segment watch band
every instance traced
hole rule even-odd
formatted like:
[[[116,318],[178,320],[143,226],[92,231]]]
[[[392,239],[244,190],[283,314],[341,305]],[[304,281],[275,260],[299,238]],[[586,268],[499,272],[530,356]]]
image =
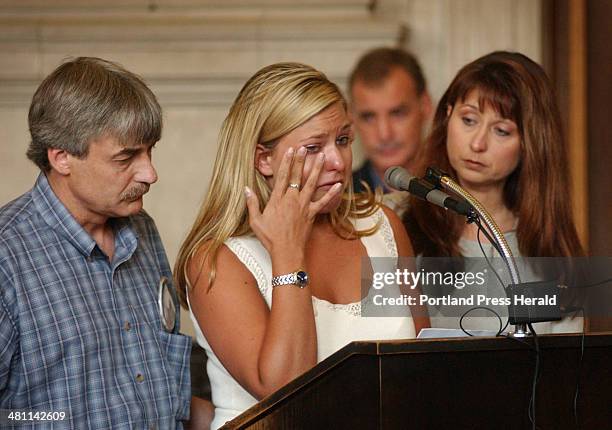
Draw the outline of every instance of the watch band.
[[[298,271],[272,277],[272,287],[275,287],[285,285],[294,285],[300,288],[304,288],[308,283],[308,274],[304,271],[300,270]]]

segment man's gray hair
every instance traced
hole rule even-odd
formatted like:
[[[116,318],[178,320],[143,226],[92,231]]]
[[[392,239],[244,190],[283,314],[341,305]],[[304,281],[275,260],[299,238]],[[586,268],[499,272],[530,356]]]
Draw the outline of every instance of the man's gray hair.
[[[79,57],[61,65],[42,81],[33,97],[29,112],[29,127],[32,140],[26,154],[42,171],[47,171],[51,168],[46,151],[50,148],[62,149],[77,157],[86,158],[91,141],[100,138],[112,137],[118,140],[120,144],[153,144],[161,138],[162,124],[161,108],[155,96],[140,77],[128,71],[116,63],[93,57]]]

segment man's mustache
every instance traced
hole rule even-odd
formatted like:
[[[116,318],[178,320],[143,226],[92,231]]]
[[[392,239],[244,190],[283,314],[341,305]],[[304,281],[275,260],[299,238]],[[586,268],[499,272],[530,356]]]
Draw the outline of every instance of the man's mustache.
[[[124,192],[121,196],[121,201],[133,201],[138,199],[149,191],[149,185],[141,183],[130,188]]]

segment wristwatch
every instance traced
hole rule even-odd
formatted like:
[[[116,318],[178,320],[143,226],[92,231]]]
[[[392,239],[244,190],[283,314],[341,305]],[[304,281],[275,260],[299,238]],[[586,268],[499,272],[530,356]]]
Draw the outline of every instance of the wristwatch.
[[[275,287],[285,285],[295,285],[300,288],[304,288],[308,283],[308,273],[302,270],[301,270],[287,274],[272,277],[272,287]]]

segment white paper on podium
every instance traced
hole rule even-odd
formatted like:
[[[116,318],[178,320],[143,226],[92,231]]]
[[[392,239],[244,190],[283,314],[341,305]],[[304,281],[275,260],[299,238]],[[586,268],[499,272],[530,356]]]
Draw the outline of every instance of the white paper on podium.
[[[417,339],[447,338],[470,337],[460,329],[436,328],[424,328],[418,333]],[[495,337],[497,333],[496,331],[486,330],[468,330],[471,335],[478,337]]]

